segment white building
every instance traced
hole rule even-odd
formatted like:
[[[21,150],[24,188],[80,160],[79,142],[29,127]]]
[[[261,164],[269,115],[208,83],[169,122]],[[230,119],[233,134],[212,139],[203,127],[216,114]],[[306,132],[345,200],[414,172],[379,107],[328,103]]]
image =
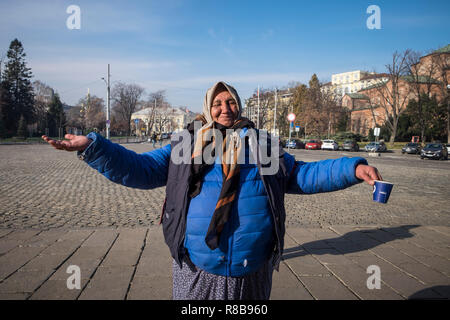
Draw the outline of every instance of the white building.
[[[139,120],[137,123],[138,135],[149,135],[153,132],[160,133],[166,133],[183,130],[189,123],[193,121],[197,114],[188,110],[188,108],[184,107],[174,108],[166,106],[168,107],[159,107],[155,108],[151,107],[142,109],[132,114],[131,120],[132,124],[132,127],[136,128],[136,124],[135,119]]]
[[[355,70],[357,71],[346,72],[337,74],[333,74],[331,78],[332,81],[322,86],[322,90],[326,92],[331,92],[338,97],[342,97],[346,94],[355,93],[370,86],[380,82],[381,81],[388,81],[389,75],[384,73],[366,72],[368,71]]]

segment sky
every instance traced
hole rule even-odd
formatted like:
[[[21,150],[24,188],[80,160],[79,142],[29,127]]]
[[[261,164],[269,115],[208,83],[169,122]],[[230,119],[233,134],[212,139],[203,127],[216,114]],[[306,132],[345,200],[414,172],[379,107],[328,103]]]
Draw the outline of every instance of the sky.
[[[322,82],[330,82],[332,74],[356,70],[383,72],[394,52],[409,48],[424,53],[450,44],[450,0],[408,0],[370,1],[352,0],[280,1],[250,0],[230,1],[202,0],[88,1],[74,0],[0,1],[0,58],[6,55],[10,42],[16,38],[23,43],[27,62],[33,73],[33,80],[40,80],[55,89],[66,104],[75,105],[86,93],[89,87],[91,94],[106,99],[106,85],[101,78],[107,75],[107,64],[111,64],[111,84],[119,82],[138,84],[146,90],[145,100],[152,91],[165,90],[168,101],[175,107],[186,106],[192,111],[200,112],[206,90],[218,81],[225,81],[235,87],[243,100],[249,98],[258,86],[262,88],[282,88],[293,82],[307,83],[314,72]],[[366,10],[371,4],[380,8],[381,29],[368,29],[367,21],[374,13]],[[80,7],[80,29],[69,29],[66,24],[74,12],[66,10],[71,4]]]

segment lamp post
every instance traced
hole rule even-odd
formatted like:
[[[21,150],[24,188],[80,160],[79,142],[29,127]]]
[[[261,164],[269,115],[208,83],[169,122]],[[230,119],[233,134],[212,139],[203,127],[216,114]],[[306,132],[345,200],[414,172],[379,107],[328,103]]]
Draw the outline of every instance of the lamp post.
[[[109,139],[110,139],[110,64],[108,64],[108,68],[107,81],[103,77],[101,78],[105,83],[107,87],[107,99],[106,122],[106,138]]]

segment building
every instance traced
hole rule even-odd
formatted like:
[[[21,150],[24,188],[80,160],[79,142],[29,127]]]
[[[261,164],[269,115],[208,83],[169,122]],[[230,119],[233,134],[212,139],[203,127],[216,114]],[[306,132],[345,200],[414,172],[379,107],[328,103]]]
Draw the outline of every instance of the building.
[[[346,72],[332,75],[332,81],[325,84],[321,87],[322,91],[326,93],[330,93],[338,97],[342,97],[346,94],[356,93],[357,92],[373,85],[381,81],[387,81],[388,75],[384,73],[379,73],[357,70],[354,71]]]
[[[131,118],[132,128],[136,128],[136,124],[135,119],[139,120],[137,123],[137,135],[149,135],[153,132],[160,133],[165,133],[179,131],[185,128],[188,124],[194,120],[198,113],[190,112],[187,107],[173,108],[169,106],[165,106],[163,107],[150,107],[142,109],[132,114]]]
[[[381,126],[385,123],[388,116],[387,111],[391,112],[392,108],[385,100],[393,90],[393,85],[389,75],[378,77],[372,85],[361,89],[354,93],[346,93],[342,99],[342,106],[350,111],[350,128],[352,132],[364,135],[368,135],[369,131],[377,126]],[[418,86],[421,92],[429,92],[430,95],[435,95],[439,103],[448,98],[448,92],[446,88],[450,79],[450,44],[425,56],[421,57],[419,62],[412,67],[414,73],[417,72],[417,77],[411,75],[399,77],[399,101],[401,109],[405,109],[409,100],[418,98],[416,93],[413,86]]]

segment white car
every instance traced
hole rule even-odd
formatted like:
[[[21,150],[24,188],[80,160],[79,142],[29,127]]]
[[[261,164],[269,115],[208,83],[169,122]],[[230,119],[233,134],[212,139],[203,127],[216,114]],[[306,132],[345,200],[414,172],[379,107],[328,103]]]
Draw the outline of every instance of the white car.
[[[322,145],[321,148],[323,150],[331,150],[335,151],[339,149],[338,143],[337,143],[333,140],[324,140]]]

